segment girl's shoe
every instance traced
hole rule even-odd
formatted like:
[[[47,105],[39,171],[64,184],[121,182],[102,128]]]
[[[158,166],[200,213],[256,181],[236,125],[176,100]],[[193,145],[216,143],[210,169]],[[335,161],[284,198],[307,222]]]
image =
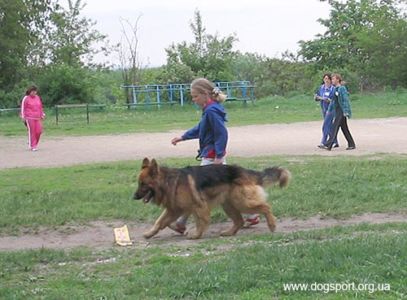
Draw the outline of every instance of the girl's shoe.
[[[256,225],[260,222],[260,218],[259,215],[257,215],[253,217],[249,217],[245,219],[244,227],[246,228],[251,226]]]
[[[186,226],[182,224],[177,223],[173,223],[168,226],[168,227],[173,230],[181,234],[184,234],[186,230]]]

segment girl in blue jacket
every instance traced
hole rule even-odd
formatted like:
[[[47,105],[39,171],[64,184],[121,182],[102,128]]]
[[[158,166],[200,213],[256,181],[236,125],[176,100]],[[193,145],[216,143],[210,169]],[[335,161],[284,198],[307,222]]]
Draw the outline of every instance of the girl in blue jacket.
[[[224,123],[227,121],[225,108],[220,103],[226,100],[226,95],[222,93],[220,89],[214,86],[214,84],[205,78],[198,78],[191,83],[191,94],[193,102],[202,108],[202,116],[200,122],[194,127],[185,132],[181,137],[176,137],[171,140],[172,144],[175,145],[179,142],[192,139],[199,139],[199,156],[202,160],[200,165],[217,164],[225,163],[226,148],[228,139],[228,132]]]
[[[182,141],[194,139],[199,139],[199,156],[201,159],[201,166],[213,164],[226,164],[225,155],[226,157],[226,148],[228,140],[228,132],[225,123],[227,121],[225,108],[220,104],[226,100],[226,95],[210,81],[204,78],[197,78],[191,84],[191,94],[193,102],[202,108],[202,116],[200,122],[194,127],[188,130],[180,137],[173,138],[171,142],[174,145]],[[181,216],[175,224],[170,225],[170,228],[182,234],[185,233],[188,216]],[[250,221],[250,225],[256,225],[259,221],[259,216],[256,214],[246,216],[246,223]]]

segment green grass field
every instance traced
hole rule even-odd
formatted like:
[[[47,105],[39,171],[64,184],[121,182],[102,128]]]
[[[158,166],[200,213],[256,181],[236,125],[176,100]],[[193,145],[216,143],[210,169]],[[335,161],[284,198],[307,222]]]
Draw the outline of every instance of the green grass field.
[[[114,248],[102,251],[82,248],[68,251],[39,250],[8,253],[0,253],[0,298],[5,299],[194,299],[383,299],[404,299],[407,295],[406,277],[407,249],[407,223],[381,225],[362,225],[288,234],[264,235],[226,239],[217,243],[207,242],[186,247],[169,246],[164,248],[156,246],[138,249],[120,249]],[[286,284],[307,284],[311,287],[316,282],[320,290],[288,291]],[[340,285],[343,289],[338,291],[329,290],[330,284]]]
[[[81,247],[62,251],[48,249],[0,252],[0,299],[305,299],[407,299],[407,273],[407,223],[391,223],[381,225],[364,224],[294,232],[208,239],[203,242],[185,245],[156,243],[125,248],[114,247],[102,250]],[[21,168],[0,170],[0,236],[10,235],[33,234],[40,228],[56,229],[60,226],[84,224],[97,220],[108,222],[114,220],[152,223],[160,213],[160,208],[132,200],[141,161],[127,161],[56,168]],[[293,178],[289,188],[269,190],[269,200],[277,217],[307,218],[318,215],[322,217],[347,218],[354,214],[395,212],[407,215],[407,155],[379,155],[356,157],[279,156],[248,158],[228,157],[228,162],[259,170],[272,165],[284,166],[292,172]],[[200,112],[189,106],[184,108],[145,109],[134,111],[118,111],[92,112],[90,125],[79,112],[64,116],[60,125],[56,126],[54,116],[49,111],[45,126],[47,135],[84,135],[163,131],[173,129],[185,129],[195,124],[200,118]],[[319,106],[309,97],[298,96],[290,99],[274,98],[261,99],[255,106],[242,107],[241,103],[226,104],[231,126],[268,123],[286,123],[321,119]],[[407,92],[395,92],[372,95],[352,95],[352,106],[355,118],[407,117]],[[0,135],[17,136],[26,134],[25,129],[17,117],[1,115],[0,120]],[[191,159],[163,159],[158,162],[173,167],[196,165],[196,160]],[[314,286],[317,290],[286,290],[288,284],[307,284],[310,289]],[[213,223],[227,220],[222,210],[217,209],[212,213]],[[343,290],[333,291],[339,285]]]
[[[172,107],[165,106],[159,109],[153,107],[141,108],[129,111],[124,108],[116,108],[112,107],[102,111],[94,109],[90,112],[90,124],[87,125],[84,110],[80,111],[76,109],[64,110],[59,125],[56,125],[55,112],[51,110],[47,112],[47,118],[44,125],[47,136],[76,135],[92,135],[143,132],[156,132],[174,129],[186,129],[194,125],[199,121],[201,113],[194,105],[187,105],[183,107],[176,106]],[[321,114],[319,104],[313,100],[311,96],[300,95],[291,98],[271,97],[260,99],[253,106],[250,102],[247,106],[234,102],[225,104],[228,112],[229,126],[235,126],[255,124],[286,123],[321,120]],[[402,91],[373,94],[351,95],[353,114],[354,118],[378,118],[400,116],[407,116],[407,91]],[[26,130],[16,114],[2,115],[0,117],[0,135],[11,136],[26,134]]]
[[[140,161],[127,162],[88,165],[60,168],[20,169],[0,170],[0,232],[16,233],[21,229],[34,229],[40,226],[57,226],[72,223],[84,223],[94,220],[113,220],[117,219],[152,222],[162,210],[152,205],[146,205],[131,199],[132,195],[136,188],[136,175],[140,167]],[[407,212],[407,188],[404,181],[407,176],[407,156],[384,156],[371,157],[285,157],[229,158],[229,163],[234,163],[254,169],[261,169],[274,165],[280,165],[286,167],[292,172],[293,178],[291,185],[286,189],[275,188],[270,192],[269,199],[273,206],[274,213],[279,217],[287,216],[304,218],[316,215],[344,218],[365,212]],[[182,166],[196,164],[192,159],[166,159],[158,162],[170,166]],[[225,220],[225,216],[219,210],[213,215],[214,220]]]
[[[291,233],[283,233],[208,239],[202,243],[185,246],[153,244],[149,246],[122,248],[114,247],[103,250],[81,247],[63,251],[46,249],[6,252],[0,252],[0,299],[265,299],[402,299],[406,297],[407,223],[348,226]],[[131,195],[136,187],[135,178],[140,165],[137,161],[58,168],[0,170],[0,235],[30,233],[41,227],[55,228],[64,224],[85,224],[92,220],[122,220],[152,222],[160,212],[159,208],[132,200]],[[407,191],[405,183],[407,164],[407,156],[378,155],[362,157],[263,157],[248,159],[230,158],[229,162],[260,170],[268,165],[283,165],[291,170],[294,177],[288,189],[271,189],[269,198],[277,217],[307,217],[317,215],[343,218],[367,212],[390,212],[407,213]],[[159,162],[172,166],[182,166],[196,163],[191,159],[166,159]],[[315,285],[319,290],[287,290],[287,284]],[[214,214],[214,221],[226,220],[224,214],[218,209]],[[336,292],[331,289],[337,285],[345,289]]]

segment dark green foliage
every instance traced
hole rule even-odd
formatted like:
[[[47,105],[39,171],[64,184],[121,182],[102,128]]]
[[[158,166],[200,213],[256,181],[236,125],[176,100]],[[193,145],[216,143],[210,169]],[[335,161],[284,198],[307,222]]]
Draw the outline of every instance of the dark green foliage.
[[[0,108],[11,107],[17,107],[28,85],[35,83],[40,86],[40,91],[46,106],[59,103],[92,102],[94,93],[89,72],[85,66],[94,66],[92,62],[94,53],[101,52],[92,48],[95,43],[103,41],[106,37],[93,29],[94,22],[79,15],[84,6],[81,0],[68,1],[68,9],[64,9],[55,1],[34,0],[30,1],[18,0],[0,0]]]
[[[193,42],[184,41],[178,44],[172,44],[167,49],[167,64],[159,68],[138,70],[138,83],[144,84],[188,83],[197,77],[206,77],[212,80],[227,81],[248,80],[255,84],[257,98],[272,95],[291,96],[302,93],[312,94],[321,81],[322,74],[326,72],[338,72],[342,74],[347,86],[351,92],[407,87],[407,23],[405,0],[351,0],[347,1],[331,0],[320,0],[329,2],[331,9],[329,19],[318,21],[326,27],[326,32],[309,41],[300,41],[300,53],[283,53],[281,58],[271,58],[253,53],[239,53],[233,49],[238,36],[232,35],[224,37],[207,33],[199,11],[195,12],[194,18],[190,25],[194,38]],[[108,52],[109,47],[94,47],[95,43],[105,42],[105,36],[94,30],[95,22],[80,15],[86,2],[79,0],[69,0],[67,9],[60,6],[56,0],[0,0],[0,108],[14,107],[18,105],[27,86],[34,83],[40,86],[40,92],[47,106],[59,103],[96,102],[105,103],[124,103],[126,99],[120,89],[121,80],[117,80],[116,71],[108,72],[94,64],[93,57],[97,52]],[[92,68],[92,73],[86,68]]]
[[[30,65],[35,59],[35,51],[37,46],[38,40],[44,36],[44,32],[42,29],[49,19],[49,13],[51,10],[50,1],[36,0],[29,1],[19,0],[0,0],[0,87],[7,93],[14,89],[15,85],[25,78]]]
[[[318,21],[328,29],[323,35],[317,35],[315,39],[310,41],[300,41],[301,49],[299,53],[306,61],[314,63],[318,70],[329,69],[336,72],[340,71],[347,77],[353,73],[357,74],[356,78],[359,89],[374,88],[381,86],[407,87],[407,28],[405,6],[398,0],[379,1],[371,0],[354,0],[344,1],[328,0],[331,7],[330,18]]]
[[[81,0],[68,0],[68,9],[66,9],[59,7],[52,12],[51,19],[54,26],[49,41],[51,50],[50,59],[54,64],[65,64],[71,66],[75,66],[92,65],[92,56],[100,51],[92,48],[92,45],[99,42],[103,42],[106,37],[93,28],[96,23],[91,20],[80,16],[81,12],[85,6]]]
[[[94,101],[95,87],[93,84],[93,80],[94,75],[85,68],[82,68],[78,66],[72,66],[65,64],[53,64],[42,69],[42,73],[38,74],[37,78],[37,82],[41,91],[44,91],[42,99],[43,98],[44,105],[50,107],[58,104],[81,103],[90,103]]]
[[[296,93],[308,92],[311,95],[316,86],[316,82],[319,82],[322,75],[316,74],[310,65],[299,61],[291,55],[286,53],[283,59],[272,58],[268,58],[260,55],[248,53],[243,54],[238,53],[235,60],[232,63],[234,77],[239,80],[248,80],[256,84],[256,95],[258,98],[270,95],[276,95],[291,96]]]

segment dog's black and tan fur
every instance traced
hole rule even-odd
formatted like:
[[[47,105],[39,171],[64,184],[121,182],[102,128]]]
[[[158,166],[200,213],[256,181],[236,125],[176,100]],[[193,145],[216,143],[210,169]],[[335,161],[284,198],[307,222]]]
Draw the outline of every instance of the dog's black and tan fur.
[[[171,168],[158,166],[156,160],[145,158],[142,163],[141,171],[138,180],[138,188],[134,195],[134,199],[143,199],[144,203],[151,202],[166,208],[149,231],[144,234],[144,238],[150,238],[175,221],[182,215],[194,215],[196,223],[196,232],[188,234],[188,238],[199,239],[208,227],[210,222],[210,213],[212,208],[218,205],[222,206],[225,212],[233,220],[233,226],[220,234],[224,236],[234,235],[245,224],[241,213],[257,213],[265,216],[270,232],[275,230],[275,219],[266,200],[266,193],[262,187],[278,183],[282,187],[287,185],[290,179],[290,172],[284,168],[276,167],[268,168],[261,172],[247,169],[234,165],[219,165],[197,166],[181,168]]]

